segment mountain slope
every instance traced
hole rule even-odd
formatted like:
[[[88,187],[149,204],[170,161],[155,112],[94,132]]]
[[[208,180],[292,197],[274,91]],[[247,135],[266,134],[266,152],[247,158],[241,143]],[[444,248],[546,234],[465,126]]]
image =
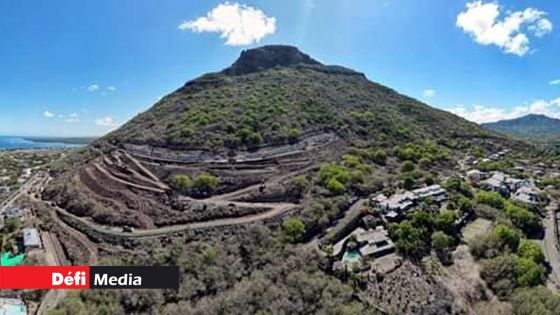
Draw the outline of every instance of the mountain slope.
[[[148,111],[137,116],[107,138],[116,143],[148,143],[159,146],[174,147],[191,146],[205,148],[253,148],[266,144],[287,142],[291,137],[320,130],[333,130],[350,140],[391,144],[420,137],[435,138],[455,135],[472,136],[483,136],[489,134],[474,124],[443,111],[431,108],[411,98],[401,95],[386,87],[368,81],[363,74],[337,66],[325,66],[290,46],[266,46],[242,53],[239,59],[229,68],[217,73],[208,74],[192,81],[160,101]]]
[[[443,152],[438,147],[455,150],[468,150],[473,143],[495,147],[514,143],[450,113],[433,108],[378,84],[368,81],[362,73],[337,66],[325,66],[291,46],[267,46],[243,52],[232,66],[220,72],[208,74],[189,82],[109,135],[98,140],[87,151],[71,156],[54,173],[56,177],[44,196],[74,215],[89,217],[102,225],[130,225],[146,229],[199,222],[206,226],[222,225],[234,217],[239,222],[249,222],[251,218],[276,216],[300,207],[299,198],[290,187],[291,180],[300,175],[310,177],[322,162],[338,160],[350,150],[358,150],[366,159],[393,154],[393,147],[430,142],[426,156],[433,158]],[[356,172],[354,178],[361,181],[359,194],[365,194],[379,183],[370,170],[374,166],[365,166],[361,171],[370,174],[364,179]],[[315,215],[314,224],[329,222],[338,214],[332,211],[323,216]],[[377,170],[380,179],[397,169],[396,164]],[[339,191],[353,188],[337,186]]]
[[[560,120],[543,115],[530,114],[516,119],[498,121],[498,122],[482,124],[485,128],[523,139],[539,142],[550,143],[554,143],[560,141]]]

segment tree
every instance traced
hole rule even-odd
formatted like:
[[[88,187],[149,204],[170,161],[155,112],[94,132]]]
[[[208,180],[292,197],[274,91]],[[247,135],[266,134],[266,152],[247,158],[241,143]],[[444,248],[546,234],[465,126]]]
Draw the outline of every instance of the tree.
[[[437,255],[443,263],[448,263],[451,259],[449,250],[454,243],[454,238],[441,231],[437,231],[431,234],[431,244]]]
[[[291,243],[295,243],[301,240],[304,235],[306,231],[306,227],[302,220],[298,218],[286,218],[282,223],[282,230],[283,238],[286,242]]]
[[[511,295],[517,284],[517,274],[516,261],[517,257],[515,255],[507,254],[490,259],[486,259],[481,262],[481,268],[480,275],[485,280],[488,285],[498,296],[503,298]]]
[[[516,268],[517,282],[519,286],[535,286],[543,283],[544,279],[544,267],[540,265],[531,259],[527,258],[519,257],[516,261]]]
[[[484,204],[500,209],[504,208],[504,204],[505,200],[504,199],[499,193],[493,192],[492,192],[481,191],[476,194],[476,201],[479,203]]]
[[[519,236],[516,231],[502,224],[498,224],[493,230],[494,233],[496,233],[504,245],[508,248],[509,248],[510,252],[516,252],[519,245],[520,240]]]
[[[457,234],[456,225],[455,227],[455,222],[457,219],[457,215],[455,211],[450,210],[446,210],[438,214],[435,220],[435,224],[437,229],[445,232],[446,234],[454,236]]]
[[[340,182],[335,178],[331,178],[328,182],[326,187],[332,192],[338,194],[343,194],[346,192],[346,188],[345,185]]]
[[[435,227],[436,223],[434,218],[433,215],[425,211],[416,211],[408,216],[408,218],[411,222],[413,226],[420,229],[429,237],[430,233],[431,234]]]
[[[560,314],[560,296],[553,293],[547,288],[543,286],[539,286],[532,288],[525,288],[519,289],[511,296],[510,301],[513,305],[515,310],[515,314],[520,315],[532,315],[536,314],[545,315],[553,315]]]
[[[193,186],[193,183],[191,179],[186,175],[181,174],[177,174],[172,177],[172,183],[180,192],[185,193]]]
[[[520,206],[514,204],[508,201],[509,202],[505,202],[505,207],[506,213],[511,220],[514,225],[523,231],[528,234],[533,234],[538,232],[542,230],[542,226],[541,222],[537,216],[533,213],[526,209]]]
[[[219,183],[219,178],[210,174],[204,173],[196,177],[195,182],[194,180],[193,188],[197,190],[198,194],[203,195],[208,195],[212,194],[212,193]]]
[[[544,263],[545,259],[544,255],[539,245],[527,239],[521,239],[517,252],[520,257],[530,259],[539,264]]]
[[[393,232],[395,240],[395,246],[403,255],[418,258],[424,255],[427,251],[428,247],[425,241],[426,238],[422,230],[416,227],[415,228],[409,220],[405,220],[395,226]]]
[[[300,175],[295,177],[291,180],[289,191],[295,196],[300,197],[307,189],[309,185],[309,181],[305,175]]]

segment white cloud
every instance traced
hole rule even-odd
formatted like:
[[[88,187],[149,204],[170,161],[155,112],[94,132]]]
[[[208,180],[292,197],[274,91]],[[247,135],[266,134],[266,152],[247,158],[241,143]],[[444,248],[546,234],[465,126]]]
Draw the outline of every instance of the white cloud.
[[[435,97],[437,93],[436,90],[432,89],[427,89],[423,91],[423,97],[426,98],[433,98]]]
[[[44,116],[48,118],[51,118],[55,116],[56,115],[52,112],[48,110],[45,110],[43,113]]]
[[[93,84],[87,87],[87,89],[88,91],[93,92],[97,91],[100,88],[99,85],[95,84]]]
[[[544,100],[537,100],[525,105],[515,107],[511,109],[507,109],[496,107],[480,105],[475,105],[468,108],[463,105],[459,105],[453,108],[447,110],[468,120],[478,123],[485,123],[508,119],[514,119],[529,114],[541,114],[556,118],[560,118],[560,98],[559,98],[548,101]]]
[[[478,0],[466,4],[466,9],[457,15],[456,25],[465,32],[471,35],[476,42],[483,45],[495,45],[501,48],[504,52],[520,56],[524,56],[530,49],[529,32],[537,37],[541,37],[552,31],[552,24],[549,20],[545,18],[547,12],[532,8],[528,8],[522,11],[506,12],[505,17],[500,18],[500,5],[496,2],[483,3],[482,1]]]
[[[537,21],[536,24],[531,25],[527,28],[531,31],[539,38],[544,36],[552,31],[553,27],[552,23],[547,19],[544,19],[544,18]]]
[[[560,79],[554,79],[556,80],[552,80],[548,83],[551,85],[560,85]]]
[[[78,116],[78,114],[76,113],[72,113],[67,117],[72,118],[77,118]]]
[[[69,117],[63,121],[66,121],[64,122],[71,123],[76,123],[80,121],[79,118],[75,117]]]
[[[212,9],[205,17],[201,17],[194,20],[184,22],[179,25],[178,29],[184,31],[191,31],[199,33],[206,32],[213,32],[220,33],[220,36],[226,40],[225,44],[234,46],[243,45],[249,45],[258,42],[267,35],[272,34],[276,31],[276,19],[273,17],[269,17],[262,11],[256,8],[236,3],[225,2]]]
[[[102,117],[95,120],[95,124],[99,125],[100,126],[115,126],[116,124],[113,119],[113,118],[109,116],[104,116],[106,117]]]
[[[116,87],[112,86],[109,86],[107,89],[107,90],[112,91],[116,91]]]

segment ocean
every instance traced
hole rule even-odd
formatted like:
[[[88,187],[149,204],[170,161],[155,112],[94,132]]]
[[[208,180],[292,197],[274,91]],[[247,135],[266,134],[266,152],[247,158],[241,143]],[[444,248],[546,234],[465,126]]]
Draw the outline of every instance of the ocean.
[[[0,150],[5,150],[28,149],[38,149],[61,148],[77,148],[83,146],[82,144],[71,144],[67,143],[55,142],[34,141],[28,140],[22,137],[8,136],[0,136]]]

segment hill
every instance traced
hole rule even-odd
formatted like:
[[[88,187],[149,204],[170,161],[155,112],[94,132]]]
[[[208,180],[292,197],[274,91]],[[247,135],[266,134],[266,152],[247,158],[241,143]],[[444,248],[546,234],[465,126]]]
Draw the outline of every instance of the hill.
[[[291,138],[297,138],[305,134],[327,130],[336,130],[338,134],[354,142],[384,144],[388,145],[424,137],[435,139],[453,136],[487,135],[488,133],[473,124],[441,110],[434,109],[383,86],[371,82],[361,73],[337,66],[325,66],[290,46],[266,46],[244,52],[232,66],[220,72],[205,75],[188,83],[153,106],[150,110],[137,116],[121,128],[104,139],[116,144],[136,143],[175,148],[193,147],[208,149],[253,149],[269,144],[288,143]]]
[[[354,228],[368,209],[369,196],[382,192],[388,195],[402,188],[410,190],[437,183],[472,197],[469,186],[456,177],[466,154],[481,157],[506,149],[520,155],[531,148],[454,115],[434,108],[369,80],[361,73],[338,66],[327,66],[290,46],[267,46],[245,51],[231,67],[190,81],[118,129],[79,152],[71,154],[52,169],[50,182],[41,195],[39,214],[50,232],[56,235],[72,264],[160,265],[167,264],[181,266],[181,289],[175,292],[123,290],[112,296],[94,292],[81,296],[69,296],[60,308],[73,309],[74,303],[84,303],[96,313],[209,314],[265,314],[461,314],[466,312],[445,282],[409,261],[388,259],[385,266],[399,269],[385,277],[377,271],[355,277],[344,272],[334,277],[333,246]],[[433,215],[422,210],[413,223],[431,225],[420,230],[410,224],[412,247],[430,248]],[[471,200],[453,193],[448,205],[470,211]],[[487,168],[500,169],[513,167],[510,160],[486,163]],[[398,226],[387,225],[388,232],[406,236],[406,221],[402,232]],[[399,248],[407,247],[409,243],[397,240]],[[422,202],[422,206],[432,210],[432,205]],[[454,223],[454,215],[444,221]]]
[[[560,120],[543,115],[530,114],[516,119],[498,121],[498,122],[482,124],[482,126],[491,130],[516,137],[522,139],[540,143],[557,144],[560,140]]]
[[[150,228],[266,213],[290,208],[285,202],[297,201],[288,192],[288,183],[297,175],[306,175],[327,161],[336,161],[352,150],[364,164],[360,181],[381,182],[387,171],[380,167],[378,177],[369,171],[374,161],[401,154],[435,163],[438,157],[450,150],[469,150],[474,144],[488,145],[493,141],[503,145],[509,141],[452,114],[433,108],[369,80],[361,73],[338,66],[326,66],[291,46],[266,46],[243,52],[232,66],[222,71],[204,75],[187,83],[112,133],[96,141],[88,150],[72,156],[55,172],[56,178],[47,190],[47,197],[73,214],[89,217],[100,224],[123,225]],[[321,218],[326,223],[333,219],[334,214],[323,216],[314,214],[313,225]],[[269,183],[269,194],[263,194],[258,185]],[[337,185],[340,191],[352,188],[349,182],[344,188],[332,181],[330,189]],[[360,193],[366,193],[376,185],[371,184]]]

